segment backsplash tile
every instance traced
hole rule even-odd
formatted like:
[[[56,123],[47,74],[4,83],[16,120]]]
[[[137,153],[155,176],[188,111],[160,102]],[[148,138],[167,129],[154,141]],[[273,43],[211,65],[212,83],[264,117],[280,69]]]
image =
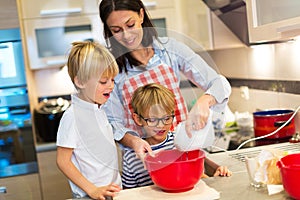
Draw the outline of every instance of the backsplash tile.
[[[251,47],[247,49],[249,50],[247,56],[247,63],[248,75],[250,79],[274,79],[274,78],[276,74],[274,69],[275,63],[275,56],[274,51],[275,53],[275,47],[272,43],[268,45],[259,45],[251,46]]]
[[[300,49],[300,39],[299,41],[291,43],[292,42],[286,43],[284,43],[280,45],[278,43],[276,46],[276,50],[275,65],[276,75],[277,79],[282,80],[292,80],[299,81],[300,79],[300,53],[299,55]]]
[[[246,111],[253,112],[257,109],[286,108],[292,108],[296,109],[300,103],[300,40],[293,42],[261,45],[242,48],[217,50],[209,52],[215,62],[220,70],[221,74],[225,75],[229,81],[232,87],[232,93],[229,102],[229,106],[232,110],[241,112]],[[247,86],[249,89],[250,100],[246,100],[242,98],[240,88],[242,86]]]
[[[247,61],[246,62],[247,58],[248,49],[246,48],[236,48],[232,49],[228,49],[222,50],[210,51],[209,53],[212,57],[215,63],[218,67],[217,71],[221,72],[224,76],[229,77],[246,78],[244,79],[249,78],[248,74]]]
[[[254,89],[264,90],[276,92],[281,92],[295,94],[300,94],[300,81],[287,81],[273,80],[269,80],[249,79],[242,79],[228,78],[229,81],[232,87],[248,86],[249,88]]]
[[[280,107],[284,108],[288,108],[297,109],[300,105],[300,95],[291,94],[285,93],[279,93],[279,103]]]
[[[254,112],[258,110],[263,110],[267,109],[278,108],[279,102],[279,100],[278,93],[274,92],[267,91],[261,90],[256,90],[250,89],[249,92],[249,99],[247,100],[242,98],[241,95],[240,88],[233,87],[232,89],[232,93],[228,104],[230,108],[233,112],[237,111],[240,112],[250,112],[250,113]]]

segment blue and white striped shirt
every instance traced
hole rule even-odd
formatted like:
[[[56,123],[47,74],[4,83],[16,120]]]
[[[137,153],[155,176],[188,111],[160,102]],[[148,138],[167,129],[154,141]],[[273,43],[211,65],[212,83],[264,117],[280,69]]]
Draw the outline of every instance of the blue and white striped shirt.
[[[143,163],[142,162],[138,157],[137,159],[136,153],[131,149],[126,149],[123,156],[123,163],[122,178],[122,182],[123,188],[132,188],[150,185],[154,184],[153,183],[150,176],[148,172],[144,167]],[[152,145],[151,147],[154,152],[158,150],[166,149],[174,149],[174,136],[172,132],[168,132],[166,139],[161,143],[156,145]]]

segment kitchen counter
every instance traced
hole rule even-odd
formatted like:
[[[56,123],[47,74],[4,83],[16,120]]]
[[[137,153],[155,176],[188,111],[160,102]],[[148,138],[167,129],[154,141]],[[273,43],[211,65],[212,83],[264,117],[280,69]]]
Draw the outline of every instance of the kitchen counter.
[[[166,193],[162,191],[156,186],[150,186],[132,189],[127,190],[123,190],[119,195],[114,198],[114,200],[151,200],[155,199],[172,200],[182,200],[186,199],[193,200],[210,200],[214,199],[229,200],[237,200],[241,199],[246,200],[286,200],[290,199],[287,194],[283,191],[277,194],[269,195],[266,188],[258,189],[253,188],[249,183],[247,171],[235,173],[232,177],[213,177],[202,179],[195,187],[195,188],[189,191],[181,193]],[[211,194],[207,196],[203,194],[203,187],[207,187],[208,185],[210,190],[212,188],[219,192],[219,198],[211,198],[217,195]]]
[[[250,185],[247,172],[245,171],[246,172],[242,172],[234,173],[232,177],[225,178],[221,177],[208,178],[204,180],[208,186],[209,186],[215,189],[219,192],[220,192],[220,199],[225,200],[236,200],[240,199],[247,200],[276,200],[291,199],[293,198],[289,198],[287,194],[283,191],[279,193],[271,195],[268,195],[268,192],[266,187],[261,189],[256,189]]]
[[[263,149],[269,148],[274,149],[279,149],[284,151],[295,152],[300,152],[300,143],[281,143],[279,144],[275,144],[243,149],[236,151],[230,151],[222,153],[213,154],[209,154],[208,157],[220,165],[226,165],[234,174],[230,177],[211,177],[204,180],[208,186],[213,188],[220,192],[220,199],[225,200],[241,199],[246,200],[262,199],[267,200],[279,200],[286,199],[284,200],[292,199],[287,195],[285,191],[275,194],[269,195],[266,187],[259,189],[257,189],[251,186],[246,167],[244,160],[245,155],[251,156],[252,155],[256,155]]]
[[[55,142],[48,142],[43,143],[37,143],[36,146],[36,151],[37,153],[51,151],[56,151],[56,149],[57,147]]]
[[[162,199],[166,200],[191,199],[189,200],[198,199],[206,199],[201,197],[201,187],[209,186],[208,189],[212,188],[219,192],[219,199],[224,200],[233,200],[237,199],[250,200],[258,199],[269,200],[280,200],[284,199],[287,200],[292,199],[283,191],[279,193],[271,195],[268,194],[267,188],[256,189],[250,185],[250,183],[243,158],[244,155],[256,155],[264,148],[273,148],[291,152],[300,151],[300,143],[283,143],[279,144],[276,144],[243,149],[236,151],[230,151],[222,153],[216,153],[207,155],[207,157],[220,165],[226,165],[234,174],[230,177],[212,177],[201,179],[194,189],[183,193],[168,193],[162,192],[156,185],[125,190],[121,191],[118,196],[115,197],[114,200],[136,200],[134,199],[143,200]]]

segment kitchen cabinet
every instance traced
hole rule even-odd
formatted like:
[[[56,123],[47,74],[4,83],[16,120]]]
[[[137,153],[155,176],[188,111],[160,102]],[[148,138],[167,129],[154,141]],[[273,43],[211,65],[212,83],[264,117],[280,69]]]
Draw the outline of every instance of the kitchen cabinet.
[[[300,35],[300,0],[284,0],[286,1],[278,0],[246,0],[246,4],[248,23],[250,42],[255,43],[259,42],[278,41],[286,40],[294,37]]]
[[[18,17],[16,1],[14,0],[1,0],[0,3],[0,29],[5,29],[18,28],[19,26],[19,21]]]
[[[33,174],[3,178],[0,179],[0,187],[5,187],[6,191],[6,193],[0,193],[0,199],[11,200],[17,200],[15,199],[22,200],[29,200],[27,199],[34,200],[40,200],[42,199],[41,190],[39,182],[39,177],[38,173]],[[5,188],[1,188],[2,191]]]
[[[61,67],[65,65],[67,61],[67,53],[71,47],[71,43],[76,40],[78,41],[91,40],[96,40],[100,41],[102,30],[102,25],[99,18],[99,14],[90,14],[85,16],[81,15],[75,15],[63,17],[56,17],[40,18],[27,20],[23,20],[24,29],[25,33],[26,48],[29,55],[30,55],[29,59],[30,69],[34,70],[50,68],[57,68]],[[104,43],[104,39],[105,38],[101,39],[101,43]]]
[[[212,20],[211,16],[210,11],[206,5],[201,1],[190,0],[186,2],[184,9],[184,16],[186,16],[186,21],[190,23],[186,23],[185,34],[186,34],[199,43],[204,48],[208,50],[213,48],[213,39],[212,24]]]
[[[210,10],[203,1],[197,0],[189,0],[184,3],[182,8],[183,12],[183,16],[185,23],[186,21],[183,33],[190,37],[194,40],[206,50],[211,50],[228,48],[243,47],[244,45],[226,26],[214,13],[210,11]]]
[[[160,19],[164,19],[166,24],[158,26],[166,29],[166,35],[174,38],[187,44],[196,51],[204,50],[209,50],[227,48],[232,48],[244,46],[242,42],[221,22],[215,14],[210,11],[203,1],[199,0],[161,0],[157,1],[143,0],[145,6],[149,12],[151,19],[155,22]]]
[[[69,186],[67,178],[64,175],[58,168],[56,164],[56,151],[46,151],[44,152],[40,152],[36,155],[38,155],[39,170],[41,186],[41,190],[43,195],[43,200],[65,199],[71,198],[72,196],[71,190]]]
[[[71,43],[76,40],[78,41],[87,40],[95,40],[104,43],[104,38],[101,36],[103,31],[99,15],[97,0],[68,0],[64,1],[52,0],[44,0],[40,1],[36,0],[31,0],[25,1],[21,0],[17,0],[20,12],[21,26],[24,35],[23,37],[25,52],[25,57],[28,57],[29,68],[33,70],[51,68],[59,68],[65,65],[66,63],[68,52],[71,47]]]
[[[42,18],[53,16],[62,16],[72,14],[96,14],[99,12],[98,9],[97,0],[63,0],[65,1],[57,0],[28,0],[24,1],[20,1],[21,5],[22,15],[23,19],[39,18],[44,17]]]
[[[155,0],[157,1],[149,0],[143,0],[143,2],[145,6],[149,13],[150,17],[153,22],[158,28],[162,28],[162,29],[157,31],[163,34],[163,36],[168,35],[172,35],[172,32],[176,31],[181,32],[182,32],[182,25],[180,12],[181,12],[180,8],[180,4],[181,0]]]

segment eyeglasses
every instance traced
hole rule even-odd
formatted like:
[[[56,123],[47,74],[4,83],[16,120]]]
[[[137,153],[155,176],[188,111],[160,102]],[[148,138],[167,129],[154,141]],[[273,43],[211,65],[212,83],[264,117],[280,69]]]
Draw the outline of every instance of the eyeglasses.
[[[175,116],[176,115],[168,115],[162,118],[144,118],[143,116],[139,115],[147,124],[150,127],[155,127],[159,124],[160,120],[164,125],[170,125],[172,123]]]

